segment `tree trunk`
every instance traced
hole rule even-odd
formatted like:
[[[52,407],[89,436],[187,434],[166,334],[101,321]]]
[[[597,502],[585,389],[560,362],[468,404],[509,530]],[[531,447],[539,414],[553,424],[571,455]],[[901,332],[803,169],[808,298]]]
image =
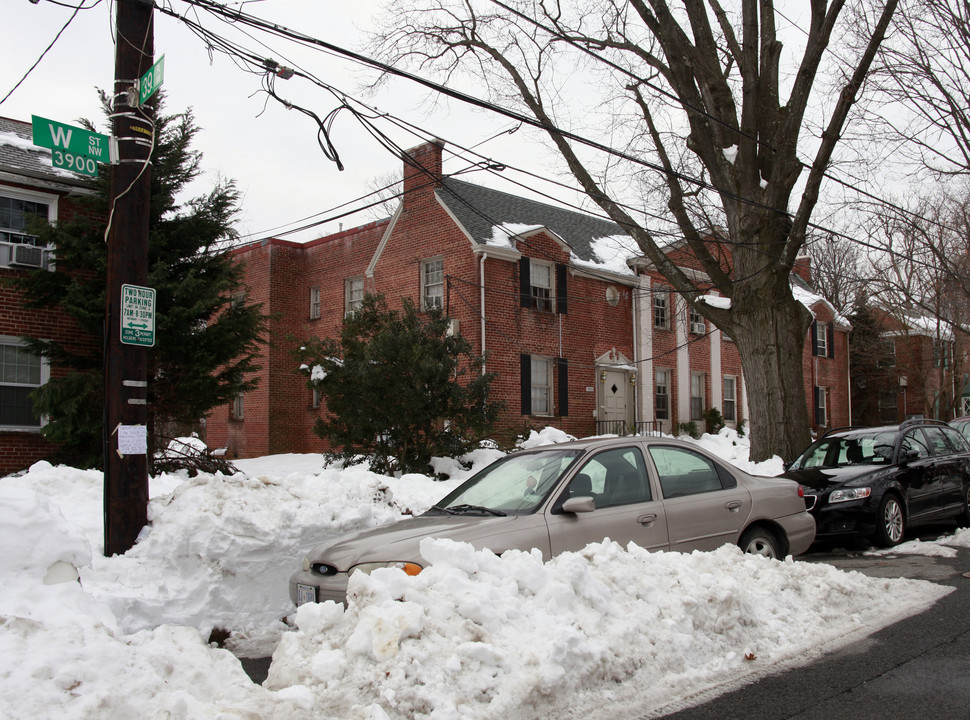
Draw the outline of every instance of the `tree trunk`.
[[[773,284],[753,293],[739,285],[732,304],[734,320],[732,338],[737,345],[742,362],[746,387],[758,389],[747,395],[747,413],[750,441],[750,461],[759,462],[778,454],[787,462],[795,458],[810,442],[810,425],[803,373],[803,349],[811,318],[807,309],[792,296],[787,274],[779,273]]]

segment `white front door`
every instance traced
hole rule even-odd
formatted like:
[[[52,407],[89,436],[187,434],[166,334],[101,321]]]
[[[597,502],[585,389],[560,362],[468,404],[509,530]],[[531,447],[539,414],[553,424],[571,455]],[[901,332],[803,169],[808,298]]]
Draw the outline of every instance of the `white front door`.
[[[598,419],[611,424],[604,432],[615,434],[624,434],[626,430],[625,424],[632,419],[629,412],[629,397],[630,383],[626,371],[608,370],[602,370],[601,377],[605,374],[605,381],[600,383],[600,402]],[[601,431],[605,430],[601,426]]]

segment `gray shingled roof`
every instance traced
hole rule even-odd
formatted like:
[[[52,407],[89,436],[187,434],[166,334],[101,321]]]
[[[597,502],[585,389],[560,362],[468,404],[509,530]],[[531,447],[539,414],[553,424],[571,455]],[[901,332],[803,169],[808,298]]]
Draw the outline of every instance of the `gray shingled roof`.
[[[594,259],[590,244],[593,239],[624,234],[622,229],[614,223],[592,216],[520,197],[451,178],[446,178],[438,195],[453,215],[477,243],[484,244],[492,237],[494,226],[506,224],[542,225],[555,233],[566,243],[580,259],[589,261]]]
[[[0,171],[24,177],[25,179],[32,178],[67,188],[72,187],[85,187],[87,184],[82,176],[52,167],[50,151],[29,144],[32,139],[32,123],[0,117]],[[27,143],[4,141],[4,135],[14,135]]]

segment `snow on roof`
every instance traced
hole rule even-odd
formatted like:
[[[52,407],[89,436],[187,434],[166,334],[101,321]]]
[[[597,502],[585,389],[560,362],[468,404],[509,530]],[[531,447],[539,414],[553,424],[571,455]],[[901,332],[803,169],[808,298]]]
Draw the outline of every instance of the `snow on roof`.
[[[596,238],[590,241],[590,246],[593,256],[592,260],[582,260],[575,253],[571,253],[571,260],[576,266],[608,271],[622,275],[634,276],[635,274],[627,262],[640,254],[638,253],[631,254],[632,237],[624,234]]]
[[[823,303],[832,310],[835,323],[846,328],[851,328],[851,322],[843,315],[824,297],[808,286],[796,275],[792,275],[792,280],[791,285],[793,294],[796,300],[800,302],[815,316],[813,306],[819,303]]]
[[[513,223],[505,223],[501,225],[492,226],[492,233],[491,237],[485,239],[485,245],[507,248],[514,248],[513,237],[522,236],[529,233],[545,229],[543,225],[532,225]],[[555,234],[547,229],[551,234]]]

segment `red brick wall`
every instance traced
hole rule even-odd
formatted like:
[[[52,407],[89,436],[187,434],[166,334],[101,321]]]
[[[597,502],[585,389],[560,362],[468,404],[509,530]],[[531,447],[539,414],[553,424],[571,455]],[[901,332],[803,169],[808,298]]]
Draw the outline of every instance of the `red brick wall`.
[[[0,335],[11,337],[28,336],[57,341],[73,352],[93,351],[96,340],[82,334],[79,327],[60,310],[40,310],[24,308],[20,293],[8,285],[8,281],[31,272],[44,272],[44,270],[25,270],[9,268],[0,268]],[[0,475],[23,470],[38,460],[48,457],[55,448],[37,431],[0,431]],[[58,200],[58,219],[63,222],[69,221],[78,211],[70,199],[62,194]],[[37,189],[26,185],[7,185],[30,190]],[[51,369],[53,377],[63,372]]]
[[[598,386],[597,358],[613,350],[634,360],[632,275],[628,284],[571,270],[567,276],[568,309],[564,314],[521,307],[519,300],[519,263],[505,251],[476,248],[443,208],[434,193],[441,170],[441,146],[431,143],[409,152],[429,173],[405,165],[405,202],[392,222],[374,223],[304,244],[276,240],[238,250],[253,298],[264,303],[273,320],[259,390],[247,395],[245,420],[229,420],[229,407],[214,412],[208,423],[209,446],[227,444],[238,457],[281,452],[318,452],[327,448],[311,431],[319,412],[310,407],[312,394],[291,353],[303,337],[338,335],[344,313],[344,279],[365,274],[373,260],[373,274],[365,278],[365,291],[383,293],[390,307],[399,309],[404,296],[420,306],[422,261],[441,257],[446,278],[445,308],[478,354],[483,351],[482,318],[488,371],[497,373],[491,396],[504,405],[499,424],[510,435],[551,424],[579,437],[595,433],[598,394],[586,390]],[[553,377],[554,413],[550,416],[522,415],[520,355],[566,359],[568,370],[568,415],[562,416],[558,377]],[[836,359],[812,361],[810,340],[806,345],[806,398],[811,404],[814,381],[830,386],[830,418],[848,421],[844,379],[846,333],[836,333]],[[678,411],[678,327],[689,322],[687,313],[678,311],[677,295],[669,292],[670,329],[653,331],[653,367],[670,370],[670,404],[673,427],[690,419]],[[515,249],[532,260],[568,265],[570,251],[547,232],[535,231],[518,240]],[[713,397],[711,337],[688,334],[690,371],[705,373],[705,407],[723,409],[723,396]],[[737,421],[744,420],[745,409],[740,360],[734,343],[721,337],[720,374],[737,377]],[[321,290],[321,318],[309,319],[309,289],[316,284]],[[607,303],[606,289],[610,284],[620,291],[617,305]],[[697,267],[697,262],[681,250],[675,252],[679,262]],[[729,269],[730,262],[721,245],[712,245]],[[660,276],[653,276],[652,287],[667,286]],[[653,393],[653,377],[645,385]]]

